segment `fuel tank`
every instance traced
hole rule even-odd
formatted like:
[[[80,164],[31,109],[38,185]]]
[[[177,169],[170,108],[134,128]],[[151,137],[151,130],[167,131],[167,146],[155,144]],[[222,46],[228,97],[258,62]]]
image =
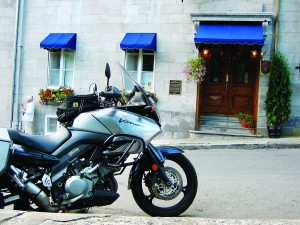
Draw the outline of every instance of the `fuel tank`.
[[[151,140],[161,133],[161,129],[159,125],[153,120],[128,111],[123,110],[114,108],[106,108],[87,112],[83,113],[76,117],[71,128],[72,129],[76,129],[83,130],[100,133],[109,134],[128,134],[135,135],[140,137],[144,140],[147,145]]]

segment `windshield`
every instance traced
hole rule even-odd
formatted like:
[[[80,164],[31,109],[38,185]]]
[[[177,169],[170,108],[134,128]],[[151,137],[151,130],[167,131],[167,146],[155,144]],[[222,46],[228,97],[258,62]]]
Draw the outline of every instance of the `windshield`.
[[[122,71],[123,87],[124,90],[131,91],[133,90],[135,85],[141,86],[138,83],[127,71],[118,61],[117,63],[119,67],[120,67]]]
[[[153,99],[148,97],[149,96],[142,86],[137,82],[119,62],[117,62],[118,66],[121,68],[122,72],[123,86],[123,90],[129,93],[133,91],[137,91],[142,93],[144,95],[147,105],[154,105],[154,103]]]

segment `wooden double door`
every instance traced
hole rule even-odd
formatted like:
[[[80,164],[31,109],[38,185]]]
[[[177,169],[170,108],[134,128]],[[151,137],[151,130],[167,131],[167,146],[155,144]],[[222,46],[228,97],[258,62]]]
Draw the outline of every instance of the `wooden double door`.
[[[206,61],[207,63],[207,74],[204,81],[201,85],[200,102],[200,112],[206,114],[212,114],[233,115],[239,111],[254,114],[254,107],[256,104],[256,95],[257,79],[259,71],[259,54],[257,50],[257,56],[251,57],[251,51],[254,49],[247,45],[212,45],[210,49],[210,54]]]

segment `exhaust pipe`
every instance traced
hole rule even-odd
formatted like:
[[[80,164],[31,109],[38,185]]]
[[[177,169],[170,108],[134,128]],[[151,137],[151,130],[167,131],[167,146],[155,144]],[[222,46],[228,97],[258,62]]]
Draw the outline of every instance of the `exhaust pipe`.
[[[10,172],[13,174],[9,174],[12,178],[22,190],[24,190],[31,196],[31,200],[35,202],[40,208],[47,212],[58,212],[60,208],[52,206],[51,205],[49,199],[45,192],[40,189],[40,188],[23,176],[22,171],[15,167],[16,166],[11,165],[10,168]]]

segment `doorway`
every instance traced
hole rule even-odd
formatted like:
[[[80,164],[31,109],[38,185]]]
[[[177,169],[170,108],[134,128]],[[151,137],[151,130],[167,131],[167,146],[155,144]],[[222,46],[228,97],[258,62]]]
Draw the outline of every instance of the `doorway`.
[[[259,60],[260,50],[252,48],[255,46],[243,45],[225,45],[220,44],[209,46],[209,53],[206,57],[207,74],[204,81],[201,85],[201,91],[198,92],[200,101],[198,101],[201,114],[213,114],[231,116],[240,111],[251,114],[255,114],[257,90],[257,83],[259,71]]]

